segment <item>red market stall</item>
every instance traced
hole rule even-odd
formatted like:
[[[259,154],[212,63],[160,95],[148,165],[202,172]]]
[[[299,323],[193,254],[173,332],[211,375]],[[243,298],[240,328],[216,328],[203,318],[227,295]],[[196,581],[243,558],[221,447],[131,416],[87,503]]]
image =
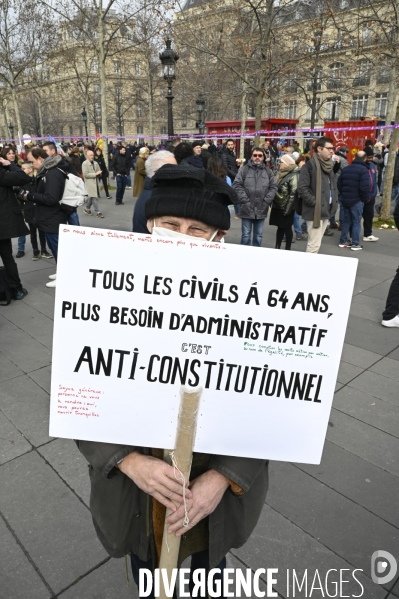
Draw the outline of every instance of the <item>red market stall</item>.
[[[218,135],[217,142],[219,144],[226,140],[232,134],[235,141],[237,154],[239,154],[240,144],[240,138],[235,136],[240,134],[241,128],[241,120],[229,120],[227,121],[206,121],[207,133],[207,138]],[[271,141],[277,140],[286,141],[293,141],[295,137],[291,132],[286,138],[281,132],[274,137],[272,132],[278,130],[295,130],[298,123],[297,119],[266,118],[261,120],[261,128],[262,132],[261,137]],[[249,151],[251,138],[253,139],[255,132],[255,119],[248,119],[245,124],[246,146],[246,151]],[[270,132],[270,136],[268,133],[262,133],[265,131]]]
[[[324,121],[324,128],[330,129],[331,127],[332,131],[324,131],[323,135],[332,138],[337,151],[343,146],[349,147],[348,161],[351,162],[355,154],[360,150],[364,149],[366,140],[371,140],[374,144],[376,143],[377,129],[379,122],[377,119],[365,119],[361,120],[339,121]],[[363,128],[363,130],[352,130],[359,127]]]

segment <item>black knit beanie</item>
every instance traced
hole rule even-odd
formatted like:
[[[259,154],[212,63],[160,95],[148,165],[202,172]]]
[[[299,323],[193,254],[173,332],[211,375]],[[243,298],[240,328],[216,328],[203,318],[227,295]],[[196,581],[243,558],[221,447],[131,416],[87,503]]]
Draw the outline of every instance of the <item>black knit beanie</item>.
[[[193,149],[198,146],[202,147],[202,146],[205,142],[202,140],[194,140],[191,145]]]
[[[204,169],[196,168],[186,165],[178,165],[166,164],[157,170],[152,179],[153,187],[151,195],[145,203],[145,215],[147,219],[162,216],[173,216],[194,219],[216,228],[229,230],[230,226],[230,214],[227,206],[238,202],[237,197],[233,189],[224,181]]]

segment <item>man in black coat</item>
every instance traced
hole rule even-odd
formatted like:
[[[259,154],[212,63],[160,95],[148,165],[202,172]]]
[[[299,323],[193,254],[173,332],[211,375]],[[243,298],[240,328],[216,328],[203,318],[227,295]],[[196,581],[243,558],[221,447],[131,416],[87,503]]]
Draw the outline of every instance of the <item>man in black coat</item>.
[[[37,171],[37,191],[33,193],[32,192],[25,194],[25,200],[36,204],[34,224],[45,233],[47,243],[56,262],[58,255],[58,248],[59,226],[67,223],[67,214],[63,209],[60,203],[64,192],[68,168],[61,156],[48,156],[46,152],[41,148],[31,148],[28,154],[28,159]],[[48,287],[55,287],[56,283],[55,279],[45,285]]]
[[[29,231],[25,224],[21,209],[13,191],[13,186],[22,186],[29,183],[30,179],[19,167],[0,157],[0,254],[4,267],[7,280],[14,298],[18,300],[23,299],[28,293],[22,286],[18,271],[17,265],[13,257],[11,239],[20,236],[27,235]]]
[[[228,139],[226,142],[225,148],[221,155],[221,158],[225,169],[232,182],[233,183],[236,176],[238,172],[238,168],[236,160],[236,155],[234,151],[235,144],[233,139]]]

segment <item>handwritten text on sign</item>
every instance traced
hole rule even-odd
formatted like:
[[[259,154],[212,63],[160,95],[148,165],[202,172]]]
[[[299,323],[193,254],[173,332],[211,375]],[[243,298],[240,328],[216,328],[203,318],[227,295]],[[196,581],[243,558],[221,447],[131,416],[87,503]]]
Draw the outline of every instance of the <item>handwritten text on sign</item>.
[[[313,463],[320,461],[334,390],[358,260],[204,242],[195,238],[191,242],[126,233],[64,226],[61,232],[56,294],[50,435],[141,446],[170,448],[174,446],[180,386],[203,386],[195,449],[202,452]],[[339,268],[341,284],[333,285],[330,273]]]

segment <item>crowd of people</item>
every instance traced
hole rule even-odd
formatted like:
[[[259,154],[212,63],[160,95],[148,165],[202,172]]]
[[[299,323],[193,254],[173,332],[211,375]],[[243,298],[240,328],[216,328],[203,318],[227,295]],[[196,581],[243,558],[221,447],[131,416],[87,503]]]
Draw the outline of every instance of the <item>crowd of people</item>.
[[[14,299],[23,299],[27,292],[22,286],[12,251],[12,238],[18,238],[19,247],[26,235],[32,235],[33,260],[50,257],[57,262],[59,225],[68,223],[79,227],[78,205],[63,202],[68,181],[84,181],[86,202],[81,204],[86,215],[103,218],[99,203],[101,180],[109,200],[108,176],[111,171],[116,181],[116,204],[121,206],[127,188],[131,187],[130,170],[135,167],[133,194],[136,199],[133,216],[133,232],[178,239],[201,238],[218,244],[225,238],[233,218],[241,219],[243,245],[261,246],[265,220],[270,209],[270,225],[276,227],[276,249],[290,250],[298,226],[297,241],[307,238],[307,253],[318,253],[326,230],[341,227],[340,248],[360,249],[360,222],[363,217],[366,241],[377,241],[371,230],[378,185],[378,174],[373,149],[358,151],[352,163],[348,164],[346,147],[337,152],[330,137],[319,137],[309,153],[300,153],[295,147],[277,148],[267,143],[251,147],[246,161],[236,158],[233,139],[220,147],[200,141],[191,143],[176,139],[165,148],[109,146],[109,167],[99,147],[69,146],[62,156],[53,142],[27,148],[23,156],[18,156],[14,147],[4,148],[0,160],[0,252],[6,277]],[[193,591],[196,568],[219,568],[215,583],[222,581],[228,551],[243,545],[252,533],[261,514],[268,487],[268,460],[194,453],[189,487],[183,486],[174,468],[163,461],[162,450],[112,443],[101,443],[79,440],[77,446],[90,464],[91,510],[97,535],[108,553],[114,557],[130,556],[133,577],[139,587],[141,569],[151,569],[158,561],[166,508],[171,510],[166,519],[169,533],[183,537],[179,562],[192,554],[190,586]],[[399,327],[399,268],[390,290],[382,325]],[[399,205],[397,201],[394,217],[399,229]],[[56,275],[51,275],[48,286],[56,287]],[[19,258],[25,250],[18,248]],[[339,224],[336,220],[339,205]]]
[[[261,247],[266,217],[270,213],[269,224],[276,227],[275,248],[289,250],[296,241],[306,241],[306,252],[318,253],[324,236],[334,235],[334,228],[340,231],[339,247],[357,251],[361,250],[361,227],[363,219],[363,242],[378,242],[372,230],[374,216],[382,206],[375,202],[383,190],[389,146],[367,141],[363,150],[357,152],[350,164],[348,160],[349,148],[343,145],[337,150],[329,137],[320,137],[302,150],[297,142],[283,144],[266,141],[258,146],[247,146],[243,159],[236,156],[236,142],[230,138],[220,145],[197,138],[193,143],[176,137],[165,145],[151,146],[108,142],[108,162],[104,156],[101,144],[67,143],[58,148],[53,141],[27,146],[19,154],[14,144],[3,147],[0,153],[2,192],[8,199],[8,206],[3,202],[1,209],[8,211],[3,220],[2,242],[0,249],[6,276],[15,299],[22,299],[27,292],[22,286],[9,241],[18,234],[18,250],[14,258],[25,257],[26,234],[30,235],[34,261],[41,258],[58,260],[58,229],[61,224],[80,225],[77,206],[62,203],[66,179],[77,177],[84,181],[86,195],[83,210],[86,215],[104,219],[104,212],[100,207],[101,185],[107,200],[113,200],[108,187],[113,180],[116,185],[115,205],[123,205],[126,190],[132,189],[132,197],[137,198],[134,210],[132,231],[149,234],[145,212],[145,203],[151,197],[155,172],[165,164],[174,164],[211,173],[231,187],[233,200],[229,208],[231,217],[241,220],[241,244]],[[397,155],[392,190],[392,200],[399,201],[399,159]],[[56,274],[46,285],[56,287]],[[132,186],[131,170],[135,170]]]

